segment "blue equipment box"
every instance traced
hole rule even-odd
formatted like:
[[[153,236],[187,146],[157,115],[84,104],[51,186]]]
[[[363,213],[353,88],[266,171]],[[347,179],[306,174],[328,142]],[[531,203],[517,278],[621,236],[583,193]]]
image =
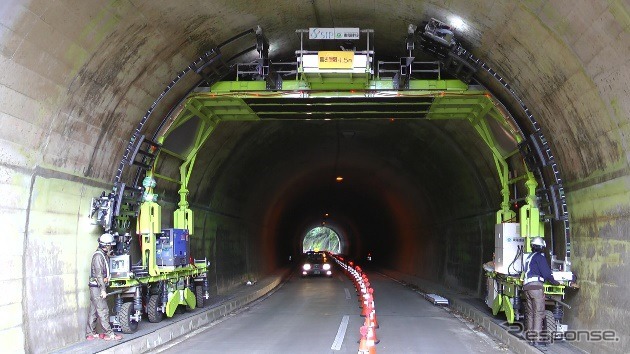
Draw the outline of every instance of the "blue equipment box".
[[[190,251],[188,230],[184,229],[174,229],[163,229],[161,234],[156,241],[156,261],[158,266],[184,266],[189,264],[189,257]]]

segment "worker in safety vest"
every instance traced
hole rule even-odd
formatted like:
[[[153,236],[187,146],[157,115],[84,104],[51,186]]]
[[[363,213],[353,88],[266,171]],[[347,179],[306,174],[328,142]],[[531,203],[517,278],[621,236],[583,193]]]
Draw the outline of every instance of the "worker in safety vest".
[[[122,336],[113,333],[109,321],[109,309],[105,299],[107,295],[106,290],[110,277],[109,262],[109,255],[115,242],[113,237],[110,233],[105,233],[98,238],[99,246],[93,254],[91,262],[89,283],[90,295],[90,309],[86,331],[86,339],[91,340],[99,338],[96,329],[97,318],[105,332],[99,337],[106,340],[120,340]]]
[[[533,345],[546,345],[546,343],[540,341],[540,332],[542,331],[543,319],[545,316],[545,297],[543,284],[546,281],[554,285],[561,284],[555,280],[546,258],[543,252],[546,245],[545,241],[540,237],[534,237],[530,243],[532,252],[527,258],[525,262],[523,286],[526,296],[526,302],[525,313],[527,325],[526,339]]]

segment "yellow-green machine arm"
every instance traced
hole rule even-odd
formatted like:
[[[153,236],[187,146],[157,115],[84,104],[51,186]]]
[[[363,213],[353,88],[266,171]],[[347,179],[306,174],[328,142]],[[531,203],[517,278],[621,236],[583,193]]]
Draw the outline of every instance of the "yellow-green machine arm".
[[[153,188],[157,185],[152,177],[150,171],[142,182],[145,189],[143,196],[143,200],[140,206],[137,221],[137,232],[141,238],[141,243],[142,263],[144,268],[148,270],[150,276],[155,276],[159,274],[159,270],[156,261],[156,234],[161,232],[161,207],[156,201],[156,196],[153,192]]]
[[[151,276],[159,275],[160,270],[156,263],[156,234],[161,232],[161,208],[156,202],[157,198],[153,192],[156,183],[155,178],[166,180],[180,184],[179,192],[180,197],[178,208],[174,212],[174,229],[187,229],[190,237],[194,232],[194,213],[189,207],[189,203],[187,199],[189,193],[188,185],[197,155],[201,147],[205,143],[220,120],[202,107],[198,106],[194,100],[189,100],[184,107],[187,114],[182,114],[158,140],[160,144],[164,143],[170,133],[194,117],[198,117],[201,123],[195,134],[192,146],[187,154],[183,156],[162,148],[160,154],[164,153],[178,158],[182,161],[179,170],[179,176],[178,180],[159,174],[156,170],[160,155],[154,160],[153,169],[149,170],[143,182],[145,189],[137,221],[137,229],[142,238],[142,245],[143,265],[148,269]]]

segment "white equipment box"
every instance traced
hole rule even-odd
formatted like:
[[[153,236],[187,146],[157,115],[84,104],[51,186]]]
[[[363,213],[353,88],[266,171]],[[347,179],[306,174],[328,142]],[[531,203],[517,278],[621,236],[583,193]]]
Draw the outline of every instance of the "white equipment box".
[[[522,268],[522,255],[524,251],[524,238],[520,236],[520,223],[502,223],[495,225],[495,256],[494,254],[495,271],[498,273],[515,275],[521,272]]]

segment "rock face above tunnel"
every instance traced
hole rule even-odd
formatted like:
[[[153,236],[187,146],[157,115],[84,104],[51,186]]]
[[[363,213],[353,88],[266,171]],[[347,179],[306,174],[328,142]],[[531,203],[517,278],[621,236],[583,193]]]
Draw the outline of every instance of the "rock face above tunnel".
[[[355,27],[375,29],[377,55],[399,57],[404,51],[402,39],[409,23],[417,24],[433,16],[450,22],[456,15],[466,24],[455,32],[469,50],[500,72],[534,112],[554,152],[565,179],[572,228],[574,269],[582,281],[582,288],[568,299],[576,310],[567,311],[570,327],[582,329],[616,329],[621,342],[578,343],[588,351],[625,353],[630,347],[630,328],[627,323],[629,205],[630,173],[628,154],[630,107],[627,84],[630,78],[630,17],[626,1],[587,1],[569,4],[558,1],[491,2],[487,1],[398,1],[394,7],[390,1],[274,1],[272,6],[252,6],[251,1],[221,1],[187,2],[118,0],[106,1],[76,1],[8,0],[0,4],[0,185],[4,191],[0,209],[0,220],[4,227],[7,255],[0,262],[0,283],[10,290],[0,308],[7,315],[0,325],[0,340],[8,351],[45,352],[81,339],[87,303],[84,280],[87,276],[86,258],[99,231],[81,226],[92,196],[109,187],[133,130],[165,86],[195,58],[233,35],[259,24],[264,28],[271,44],[271,58],[288,58],[299,45],[294,29],[310,27]],[[201,180],[199,188],[218,206],[207,213],[244,209],[251,215],[265,206],[246,205],[245,199],[228,198],[231,175]],[[474,288],[473,273],[457,272],[456,267],[477,267],[481,259],[464,260],[467,251],[452,249],[452,283]],[[463,223],[435,233],[436,238],[447,232],[468,234],[469,248],[486,228],[482,221],[475,232],[465,233],[476,225]],[[422,267],[407,257],[418,257],[410,247],[398,267],[418,273]],[[226,234],[238,235],[244,249],[250,240],[249,229],[233,229],[225,221]],[[210,153],[227,158],[233,150],[218,146]],[[252,264],[265,264],[264,254],[249,255]],[[157,120],[150,120],[144,128],[150,134],[156,129]],[[482,177],[490,170],[475,160]],[[219,226],[212,217],[208,217],[215,232]],[[226,58],[240,49],[227,48]],[[204,242],[197,247],[208,250],[212,245]],[[40,298],[42,290],[51,293],[44,299]],[[154,114],[159,117],[166,108],[160,108]],[[72,325],[60,325],[59,317]],[[202,184],[222,180],[218,185]],[[253,240],[252,248],[263,242]],[[274,226],[265,225],[267,234]],[[492,179],[483,183],[493,187]]]

